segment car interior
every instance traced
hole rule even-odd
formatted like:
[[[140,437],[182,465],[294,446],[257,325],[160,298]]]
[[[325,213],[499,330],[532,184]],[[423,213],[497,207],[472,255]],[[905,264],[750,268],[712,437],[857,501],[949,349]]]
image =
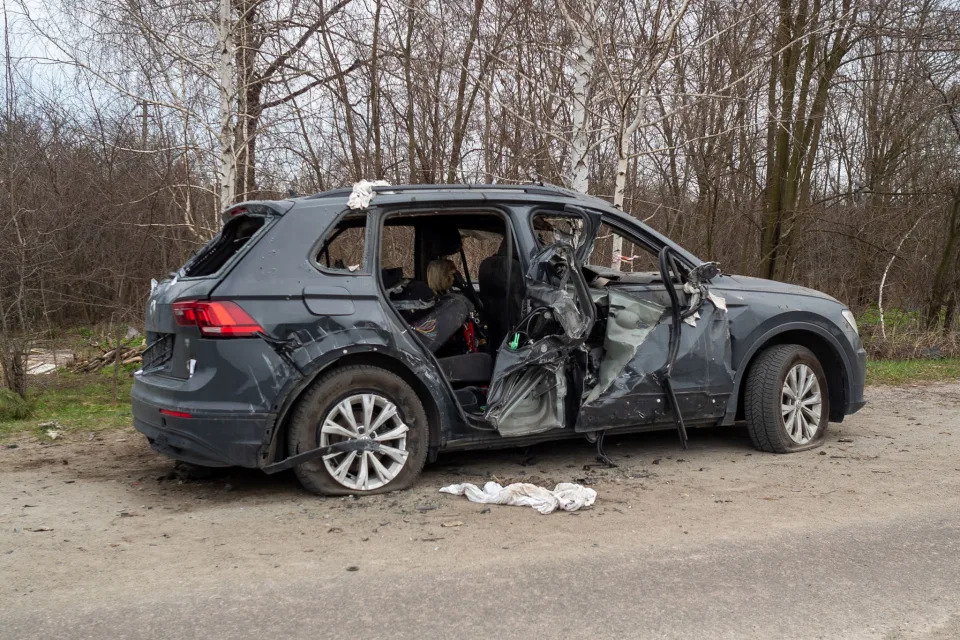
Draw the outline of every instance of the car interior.
[[[532,292],[528,293],[513,231],[501,214],[484,210],[431,210],[395,212],[384,219],[379,243],[379,276],[390,303],[434,356],[467,414],[483,414],[498,352],[505,343],[514,352],[551,336],[563,336],[565,329],[557,311],[542,303],[534,304]],[[625,300],[607,288],[618,283],[637,285],[660,283],[653,250],[636,239],[623,236],[621,270],[610,266],[615,229],[604,223],[597,233],[582,270],[596,310],[594,327],[585,341],[589,352],[584,381],[587,385],[607,382],[614,372],[604,370],[626,364],[604,356],[613,344],[607,322],[612,309],[625,305],[645,316],[643,330],[648,332],[669,302],[662,287],[655,287],[648,305]],[[366,216],[358,213],[346,216],[322,245],[316,260],[325,268],[355,271],[362,261]],[[582,244],[583,219],[575,215],[545,211],[533,214],[530,222],[541,249],[562,241],[576,248]],[[522,412],[530,416],[529,423],[546,424],[544,412],[558,413],[546,405],[556,402],[556,380],[543,375],[526,396],[529,407],[517,406],[514,421]],[[621,349],[625,359],[633,351]],[[629,337],[616,337],[621,343]]]
[[[543,305],[523,305],[527,294],[517,245],[501,214],[483,211],[434,210],[398,213],[385,219],[381,236],[380,261],[382,285],[391,303],[435,357],[466,411],[478,413],[485,403],[498,349],[507,342],[531,343],[543,337],[564,333],[555,313]],[[660,277],[658,271],[639,271],[640,264],[653,265],[653,255],[631,242],[623,242],[626,271],[589,266],[582,268],[592,291],[617,281],[654,282]],[[582,242],[583,221],[579,217],[545,211],[533,215],[531,223],[541,248],[563,240],[574,247]],[[588,341],[596,345],[597,369],[604,340],[607,300],[603,292],[597,292],[598,321]],[[608,261],[613,230],[602,229],[588,262]]]
[[[508,234],[505,219],[497,214],[485,212],[422,211],[393,215],[385,220],[381,236],[380,261],[381,282],[391,304],[416,333],[417,337],[434,355],[465,408],[477,410],[482,406],[485,388],[492,376],[495,356],[509,329],[518,321],[524,293],[524,282],[514,238]]]

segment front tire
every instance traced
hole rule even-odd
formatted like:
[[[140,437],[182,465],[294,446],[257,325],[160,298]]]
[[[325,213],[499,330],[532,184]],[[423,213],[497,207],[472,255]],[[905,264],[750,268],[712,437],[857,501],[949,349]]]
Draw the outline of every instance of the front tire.
[[[332,453],[296,466],[294,470],[301,484],[310,492],[321,495],[375,494],[408,488],[418,477],[426,461],[429,438],[429,425],[423,405],[415,391],[399,376],[382,368],[366,365],[351,365],[334,370],[316,381],[298,402],[291,419],[288,434],[288,454],[292,456],[315,448],[349,440],[369,439],[379,444],[379,451],[356,451]]]
[[[748,374],[744,398],[744,413],[751,441],[757,449],[768,452],[787,453],[815,448],[823,443],[829,419],[829,391],[825,374],[819,361],[810,350],[800,345],[787,344],[769,347],[758,355]]]

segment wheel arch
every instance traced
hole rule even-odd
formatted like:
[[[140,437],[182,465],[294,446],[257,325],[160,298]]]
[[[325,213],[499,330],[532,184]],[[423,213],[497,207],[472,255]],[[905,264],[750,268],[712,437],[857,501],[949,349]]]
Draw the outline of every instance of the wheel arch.
[[[410,385],[422,403],[428,419],[430,455],[441,446],[444,420],[438,400],[421,377],[417,376],[409,366],[396,356],[373,349],[345,353],[320,365],[299,380],[295,387],[285,394],[285,398],[281,404],[273,428],[268,434],[261,451],[260,462],[261,466],[282,460],[287,444],[287,431],[293,408],[306,391],[310,388],[319,377],[339,368],[354,365],[366,365],[378,367],[393,373]]]
[[[820,362],[826,376],[830,401],[830,421],[841,422],[846,414],[846,408],[849,397],[849,379],[850,365],[838,341],[823,328],[812,323],[790,323],[771,330],[754,341],[741,360],[734,383],[734,388],[729,399],[724,424],[731,424],[735,421],[743,419],[744,382],[759,353],[768,347],[783,344],[797,344],[810,350]]]

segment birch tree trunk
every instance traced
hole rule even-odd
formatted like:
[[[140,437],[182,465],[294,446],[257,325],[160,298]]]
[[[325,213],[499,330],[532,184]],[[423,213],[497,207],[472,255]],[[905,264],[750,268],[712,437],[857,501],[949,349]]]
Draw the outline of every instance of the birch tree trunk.
[[[621,126],[618,138],[618,153],[614,195],[614,206],[621,210],[624,209],[627,170],[630,157],[630,140],[637,127]],[[612,238],[611,268],[620,270],[622,259],[622,248],[623,238],[615,233]]]
[[[572,123],[568,183],[573,190],[587,194],[589,187],[589,170],[587,159],[590,147],[590,135],[589,100],[592,87],[593,73],[596,56],[596,46],[591,31],[596,15],[596,9],[593,2],[585,2],[582,8],[574,16],[565,7],[564,16],[576,38],[573,63],[574,86],[572,96]]]
[[[607,69],[611,76],[621,79],[616,98],[619,117],[617,124],[617,165],[614,189],[614,207],[624,210],[627,171],[631,157],[631,143],[646,114],[647,100],[650,94],[654,78],[666,61],[676,35],[677,27],[691,1],[685,0],[676,11],[661,37],[659,37],[661,13],[657,13],[650,28],[652,37],[641,37],[640,42],[652,42],[644,56],[613,62],[616,69]],[[612,239],[611,268],[620,270],[622,260],[622,237],[614,233]]]
[[[614,206],[621,210],[624,209],[628,164],[631,157],[631,142],[633,137],[640,125],[645,110],[648,91],[644,86],[640,91],[636,101],[634,118],[627,123],[627,105],[622,106],[617,149],[618,155],[614,194]],[[623,238],[615,233],[612,238],[611,268],[620,270],[622,259],[622,250]]]
[[[237,163],[235,148],[235,135],[233,125],[233,105],[235,94],[234,66],[235,62],[235,48],[232,19],[231,0],[219,0],[219,18],[217,34],[219,52],[218,77],[220,128],[219,136],[220,150],[220,179],[219,202],[221,210],[232,205],[235,198]]]

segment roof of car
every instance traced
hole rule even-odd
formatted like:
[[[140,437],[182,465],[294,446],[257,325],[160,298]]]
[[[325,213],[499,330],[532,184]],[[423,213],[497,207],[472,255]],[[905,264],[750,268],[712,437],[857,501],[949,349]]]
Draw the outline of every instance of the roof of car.
[[[529,184],[410,184],[375,186],[371,189],[378,195],[409,195],[420,198],[424,196],[433,195],[441,196],[452,193],[469,193],[479,195],[489,199],[512,199],[521,194],[559,198],[592,206],[611,207],[610,203],[600,198],[555,185],[538,183]],[[352,187],[344,187],[308,196],[303,199],[308,200],[347,197],[352,193]]]
[[[444,201],[499,200],[522,200],[525,196],[540,202],[558,201],[597,209],[614,218],[642,225],[650,236],[662,243],[671,245],[687,260],[693,264],[699,264],[701,260],[663,235],[650,228],[642,222],[603,199],[555,185],[538,183],[524,184],[409,184],[374,186],[373,191],[387,203]],[[341,199],[345,202],[353,191],[353,187],[344,187],[307,196],[274,202],[260,201],[236,204],[231,209],[260,204],[269,206],[278,211],[285,211],[299,202],[333,199]]]

